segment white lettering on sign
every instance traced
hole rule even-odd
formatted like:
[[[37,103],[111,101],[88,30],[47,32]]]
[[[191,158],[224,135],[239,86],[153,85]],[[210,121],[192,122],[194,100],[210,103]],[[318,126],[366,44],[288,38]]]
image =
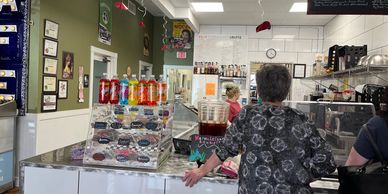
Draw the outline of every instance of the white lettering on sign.
[[[9,37],[0,37],[0,45],[9,45]]]

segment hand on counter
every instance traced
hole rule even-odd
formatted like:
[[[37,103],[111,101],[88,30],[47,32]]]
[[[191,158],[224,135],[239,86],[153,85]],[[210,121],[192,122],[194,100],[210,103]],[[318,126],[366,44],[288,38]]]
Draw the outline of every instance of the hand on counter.
[[[195,169],[188,171],[185,172],[185,175],[182,181],[185,182],[185,186],[187,186],[191,187],[195,185],[200,179],[206,175],[205,169],[204,171],[203,168],[198,168],[196,169]]]

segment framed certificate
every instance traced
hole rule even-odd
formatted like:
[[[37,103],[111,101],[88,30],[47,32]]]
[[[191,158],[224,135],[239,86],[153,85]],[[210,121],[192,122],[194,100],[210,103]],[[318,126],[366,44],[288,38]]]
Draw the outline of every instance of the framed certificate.
[[[58,80],[58,99],[67,99],[68,95],[68,81],[66,80]]]
[[[45,39],[44,40],[43,46],[44,45],[43,51],[43,55],[46,56],[57,57],[58,46],[58,42],[53,40]]]
[[[57,95],[55,94],[43,94],[42,97],[42,106],[41,108],[42,112],[52,112],[57,110]]]
[[[306,74],[306,64],[294,64],[293,69],[293,78],[305,78]]]
[[[43,76],[43,92],[56,92],[56,86],[57,80],[56,76]]]
[[[43,67],[43,74],[53,75],[57,75],[57,68],[58,60],[56,59],[48,58],[44,58]]]
[[[59,25],[58,23],[51,21],[47,19],[45,19],[44,28],[44,36],[47,37],[52,38],[56,40],[58,39]]]

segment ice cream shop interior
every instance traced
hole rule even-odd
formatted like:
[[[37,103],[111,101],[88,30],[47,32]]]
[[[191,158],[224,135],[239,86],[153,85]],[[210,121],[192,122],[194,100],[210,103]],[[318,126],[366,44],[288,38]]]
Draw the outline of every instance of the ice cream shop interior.
[[[318,193],[349,193],[349,188],[364,192],[362,178],[355,180],[348,177],[375,174],[380,176],[370,191],[377,194],[387,186],[388,176],[384,175],[388,158],[388,118],[388,24],[388,2],[384,0],[345,0],[339,1],[323,0],[83,0],[0,0],[0,194],[118,194],[141,193],[154,194],[207,193],[243,194],[250,193],[293,193],[297,194]],[[371,173],[372,161],[381,161],[381,167]]]

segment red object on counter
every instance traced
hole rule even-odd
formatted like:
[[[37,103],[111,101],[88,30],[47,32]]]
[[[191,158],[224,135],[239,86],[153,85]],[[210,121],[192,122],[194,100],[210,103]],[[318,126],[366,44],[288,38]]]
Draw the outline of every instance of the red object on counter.
[[[102,78],[100,79],[99,86],[99,103],[104,104],[108,104],[110,97],[110,81],[107,77],[107,75],[108,74],[104,73]]]
[[[120,88],[119,80],[116,74],[111,80],[110,89],[110,100],[109,100],[111,104],[118,104],[119,100],[119,96]]]
[[[157,96],[157,83],[155,79],[154,75],[151,75],[150,79],[147,83],[148,97],[148,105],[151,106],[156,106]]]
[[[147,100],[148,94],[147,81],[145,79],[145,75],[141,75],[141,80],[139,81],[138,88],[138,93],[139,91],[138,98],[138,105],[148,105],[148,98]]]
[[[231,178],[237,178],[238,176],[238,165],[232,161],[229,160],[229,161],[222,162],[224,163],[222,164],[220,169],[221,173]]]
[[[259,32],[265,30],[269,29],[267,30],[271,29],[271,23],[268,21],[264,21],[264,22],[256,27],[256,32]]]

